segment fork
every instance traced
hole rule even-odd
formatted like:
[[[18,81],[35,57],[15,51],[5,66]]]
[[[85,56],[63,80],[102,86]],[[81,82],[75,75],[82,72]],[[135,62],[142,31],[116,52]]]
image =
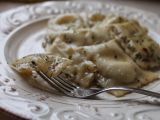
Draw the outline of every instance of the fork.
[[[127,91],[129,92],[136,93],[149,96],[153,97],[160,98],[160,93],[154,92],[147,90],[137,88],[125,87],[115,87],[105,88],[101,89],[95,88],[86,89],[76,85],[70,81],[62,78],[61,76],[51,77],[48,76],[48,75],[41,71],[40,70],[36,70],[37,74],[43,79],[52,87],[56,89],[61,92],[70,97],[81,98],[89,98],[97,95],[104,92],[108,92],[120,90],[123,91]]]

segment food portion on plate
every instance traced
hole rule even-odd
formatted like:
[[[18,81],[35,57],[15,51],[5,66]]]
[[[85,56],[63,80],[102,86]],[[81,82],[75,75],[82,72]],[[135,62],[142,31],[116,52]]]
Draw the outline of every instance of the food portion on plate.
[[[17,60],[13,63],[12,67],[16,70],[22,75],[30,78],[28,81],[33,85],[42,89],[48,89],[49,85],[39,77],[35,77],[35,71],[33,66],[33,62],[37,64],[39,69],[43,71],[49,75],[53,77],[58,75],[62,75],[67,79],[83,87],[87,88],[95,86],[105,88],[103,87],[122,86],[131,86],[136,88],[141,87],[159,78],[158,72],[154,69],[160,68],[160,49],[159,44],[154,41],[148,34],[148,30],[144,27],[139,24],[137,20],[128,19],[120,16],[110,15],[105,15],[100,13],[86,14],[79,14],[70,13],[66,14],[60,15],[49,20],[48,26],[45,39],[43,46],[47,53],[51,54],[42,54],[30,55],[23,58]],[[116,96],[123,96],[127,92],[119,91],[113,91],[112,94]],[[46,87],[39,87],[44,86]]]

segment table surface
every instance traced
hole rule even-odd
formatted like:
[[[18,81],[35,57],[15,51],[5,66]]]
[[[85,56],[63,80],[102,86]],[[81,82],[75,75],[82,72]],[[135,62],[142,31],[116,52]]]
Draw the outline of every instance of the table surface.
[[[108,3],[120,4],[121,5],[133,7],[147,11],[155,13],[159,15],[160,17],[160,2],[156,1],[147,0],[149,1],[143,0],[98,0],[100,1]],[[27,5],[26,3],[20,3],[8,2],[4,2],[1,0],[0,1],[0,13],[10,9],[13,9],[20,6]],[[13,115],[12,117],[7,114],[6,114],[2,112],[0,112],[0,120],[8,120],[12,119],[13,120]],[[21,119],[14,118],[14,120],[19,120]]]

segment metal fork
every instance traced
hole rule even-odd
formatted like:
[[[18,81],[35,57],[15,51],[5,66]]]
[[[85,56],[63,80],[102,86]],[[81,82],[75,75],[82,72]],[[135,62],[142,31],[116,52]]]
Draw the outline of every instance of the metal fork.
[[[44,72],[37,70],[36,71],[40,76],[41,77],[52,87],[58,90],[68,96],[78,98],[88,98],[104,92],[108,92],[120,90],[122,91],[126,91],[140,94],[149,96],[153,97],[160,98],[160,93],[158,93],[142,89],[137,88],[125,87],[113,87],[101,89],[88,89],[82,88],[72,83],[71,81],[67,80],[64,79],[59,76],[55,77],[52,77],[52,78],[48,76]]]

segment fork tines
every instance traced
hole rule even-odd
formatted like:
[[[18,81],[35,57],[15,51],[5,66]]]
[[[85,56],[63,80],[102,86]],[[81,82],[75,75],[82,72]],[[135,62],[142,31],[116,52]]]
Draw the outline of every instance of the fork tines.
[[[71,91],[72,91],[78,87],[71,82],[72,81],[66,80],[64,79],[59,76],[53,77],[49,77],[48,75],[41,71],[38,70],[36,71],[39,76],[40,74],[40,78],[41,76],[49,85],[58,90],[61,92],[62,92],[70,96],[72,95],[70,95]]]

